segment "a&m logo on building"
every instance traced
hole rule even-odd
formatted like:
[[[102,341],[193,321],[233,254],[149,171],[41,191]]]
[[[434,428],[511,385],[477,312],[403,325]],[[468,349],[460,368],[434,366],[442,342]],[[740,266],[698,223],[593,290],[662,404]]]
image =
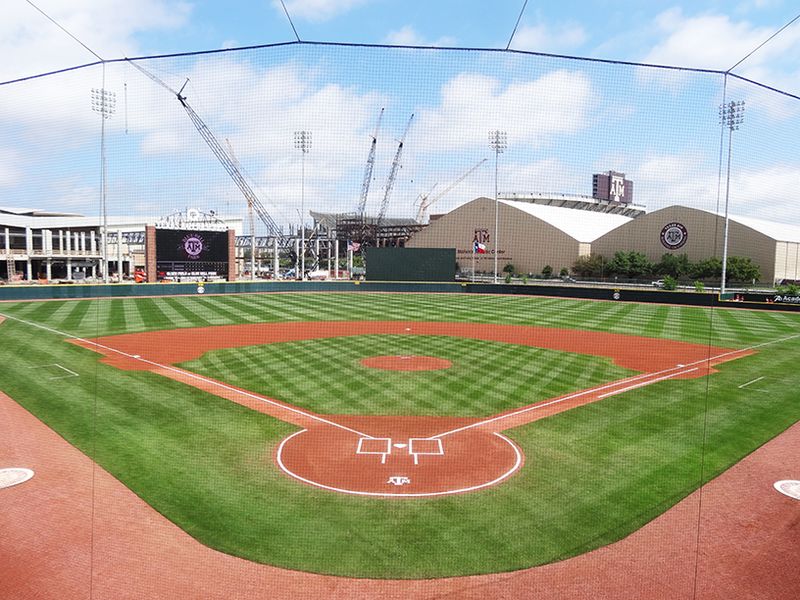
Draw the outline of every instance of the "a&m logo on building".
[[[669,223],[662,228],[660,236],[661,242],[663,246],[670,250],[680,249],[686,243],[688,236],[687,230],[683,224],[675,222]]]

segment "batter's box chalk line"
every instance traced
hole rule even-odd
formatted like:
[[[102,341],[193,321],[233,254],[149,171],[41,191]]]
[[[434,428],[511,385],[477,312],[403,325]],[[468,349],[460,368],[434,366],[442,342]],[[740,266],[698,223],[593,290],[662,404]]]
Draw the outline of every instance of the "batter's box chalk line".
[[[359,439],[356,454],[381,455],[381,463],[385,464],[387,455],[391,454],[392,450],[392,442],[391,438],[378,438],[360,437]]]
[[[443,445],[441,439],[437,438],[408,438],[407,443],[399,442],[394,444],[392,438],[376,438],[360,437],[358,443],[356,450],[356,454],[372,455],[381,455],[381,463],[385,464],[387,455],[392,454],[392,449],[408,449],[408,454],[412,456],[415,464],[419,464],[419,455],[436,456],[440,456],[444,455]]]
[[[74,377],[79,377],[79,374],[57,363],[50,363],[52,364],[38,365],[27,367],[30,369],[38,369],[52,371],[57,374],[46,379],[53,380]],[[52,369],[57,367],[57,370]]]

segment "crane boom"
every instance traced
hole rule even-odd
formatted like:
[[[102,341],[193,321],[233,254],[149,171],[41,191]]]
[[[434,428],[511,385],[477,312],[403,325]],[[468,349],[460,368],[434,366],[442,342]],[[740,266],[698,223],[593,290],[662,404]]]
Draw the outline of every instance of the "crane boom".
[[[182,94],[186,84],[177,92],[155,75],[151,73],[135,62],[128,60],[130,64],[149,78],[175,95],[188,115],[193,124],[203,139],[223,166],[247,200],[248,206],[252,206],[259,218],[266,227],[268,234],[278,237],[282,237],[281,230],[269,214],[236,165],[235,161],[225,150],[205,123],[193,109]]]
[[[428,194],[422,197],[416,219],[417,223],[423,223],[426,216],[427,209],[435,202],[452,190],[489,159],[484,158],[474,165],[440,192],[432,197]]]
[[[255,216],[253,203],[248,200],[248,223],[250,243],[250,274],[251,280],[255,278],[255,258],[256,252],[255,229]],[[241,171],[241,166],[231,144],[229,139],[225,138],[226,145],[228,149],[228,152],[236,168]]]
[[[367,199],[375,160],[377,137],[384,111],[384,108],[381,108],[373,136],[365,168],[357,214],[361,222],[364,222]]]
[[[399,167],[405,139],[410,128],[414,116],[413,112],[400,139],[394,159],[392,163],[389,176],[387,182],[384,195],[376,221],[376,227],[380,227],[383,221],[388,205],[390,197],[395,181],[397,173]]]

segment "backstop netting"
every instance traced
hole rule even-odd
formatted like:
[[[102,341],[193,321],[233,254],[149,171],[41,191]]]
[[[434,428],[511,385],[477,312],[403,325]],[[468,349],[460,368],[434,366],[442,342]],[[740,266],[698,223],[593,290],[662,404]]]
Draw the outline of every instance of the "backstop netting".
[[[0,564],[6,564],[0,596],[60,588],[63,597],[226,597],[225,589],[272,598],[339,587],[345,596],[467,594],[471,575],[513,597],[538,592],[613,597],[623,580],[629,597],[709,598],[716,589],[741,598],[774,584],[774,559],[787,574],[800,567],[790,532],[795,505],[772,484],[800,479],[796,359],[799,355],[800,209],[795,199],[800,181],[800,97],[735,74],[508,51],[299,43],[104,62],[0,84],[0,276],[7,283],[0,290],[0,468],[32,469],[32,479],[0,489]],[[425,254],[446,257],[433,276],[413,261]],[[369,254],[391,258],[370,271]]]

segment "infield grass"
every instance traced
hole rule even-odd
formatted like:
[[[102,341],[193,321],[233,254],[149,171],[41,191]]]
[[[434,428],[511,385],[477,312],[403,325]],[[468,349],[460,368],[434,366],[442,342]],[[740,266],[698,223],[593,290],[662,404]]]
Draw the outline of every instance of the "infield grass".
[[[663,381],[505,432],[526,452],[522,471],[498,487],[464,495],[421,500],[393,500],[358,498],[310,488],[282,475],[271,461],[275,447],[294,427],[215,396],[147,372],[123,371],[100,363],[98,354],[62,341],[65,336],[10,319],[0,325],[0,388],[195,538],[221,551],[282,567],[358,577],[423,578],[507,571],[564,559],[624,537],[800,419],[796,362],[800,353],[800,316],[792,314],[514,297],[368,294],[282,295],[34,302],[0,305],[0,313],[82,337],[137,331],[247,322],[297,320],[426,320],[539,325],[655,336],[734,348],[783,339],[759,349],[757,354],[727,363],[707,379]],[[594,381],[620,375],[605,360],[584,363],[572,355],[534,349],[498,348],[494,365],[483,372],[473,364],[494,348],[467,340],[419,338],[420,354],[445,353],[473,377],[461,392],[456,381],[432,385],[432,398],[451,393],[459,399],[437,414],[494,412],[502,405],[473,403],[474,392],[496,385],[534,399]],[[287,344],[273,364],[268,346],[210,353],[194,366],[244,379],[237,384],[270,387],[281,373],[294,383],[284,395],[318,395],[325,380],[311,381],[308,373],[342,372],[362,353],[392,354],[404,340],[378,336]],[[387,373],[383,384],[392,390],[370,407],[372,388],[338,381],[335,396],[319,398],[325,407],[346,395],[375,413],[434,410],[418,397],[400,410],[391,400],[409,388],[407,373]],[[51,380],[53,363],[73,370],[79,377]],[[738,387],[761,376],[756,385]]]

